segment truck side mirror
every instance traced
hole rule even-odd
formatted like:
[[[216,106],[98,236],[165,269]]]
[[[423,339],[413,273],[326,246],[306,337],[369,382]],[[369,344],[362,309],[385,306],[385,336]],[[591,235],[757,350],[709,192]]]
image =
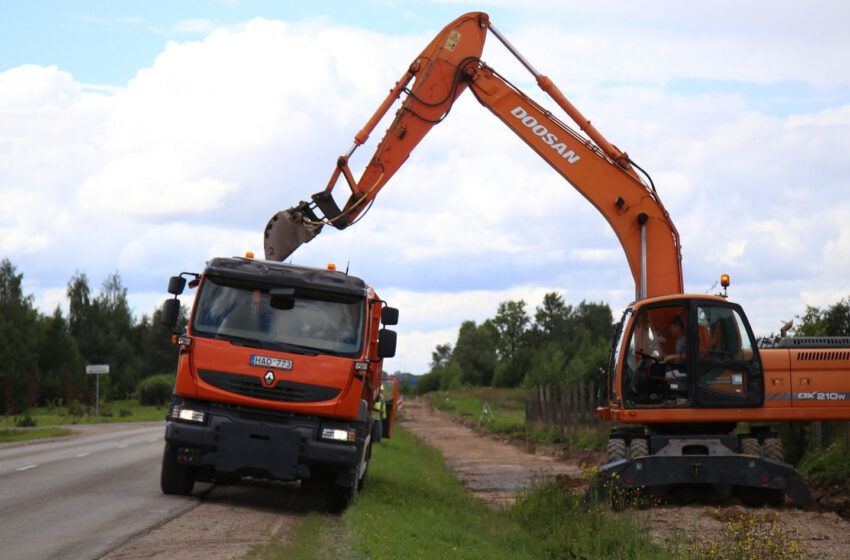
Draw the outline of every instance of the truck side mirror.
[[[397,325],[398,323],[399,312],[397,308],[387,307],[383,307],[381,311],[381,322],[385,325]]]
[[[382,329],[379,331],[378,348],[378,354],[380,358],[389,358],[394,356],[396,352],[397,342],[397,334],[395,331],[387,329]]]
[[[180,302],[176,297],[167,300],[164,302],[160,318],[160,322],[165,325],[170,327],[172,330],[176,327],[180,310]]]
[[[174,276],[170,277],[168,285],[168,293],[176,296],[182,294],[186,284],[186,279],[181,276]]]

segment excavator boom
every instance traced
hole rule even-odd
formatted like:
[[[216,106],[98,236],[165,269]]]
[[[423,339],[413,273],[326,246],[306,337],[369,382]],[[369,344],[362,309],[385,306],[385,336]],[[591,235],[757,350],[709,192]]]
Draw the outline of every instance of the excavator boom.
[[[460,17],[443,29],[408,68],[354,140],[354,146],[338,160],[326,189],[271,218],[265,233],[265,254],[268,259],[282,260],[329,225],[342,230],[363,216],[376,196],[432,127],[448,116],[456,99],[467,90],[594,206],[609,223],[624,250],[635,285],[635,300],[624,312],[601,384],[604,400],[596,415],[615,423],[606,451],[608,461],[599,479],[628,491],[679,484],[719,484],[734,487],[746,504],[781,503],[784,494],[803,504],[812,500],[799,475],[783,461],[780,439],[766,427],[751,425],[749,433],[735,433],[737,423],[850,419],[850,384],[846,363],[850,339],[783,339],[776,348],[759,348],[742,308],[720,296],[684,294],[679,235],[647,174],[624,152],[609,142],[545,75],[541,74],[492,26],[486,13],[475,12]],[[487,33],[491,31],[534,77],[538,85],[584,134],[574,130],[480,59]],[[401,106],[358,181],[347,165],[350,157],[398,100]],[[331,193],[342,176],[352,193],[341,209]]]
[[[654,189],[641,181],[629,156],[605,139],[546,76],[537,72],[491,24],[485,13],[473,12],[460,17],[444,28],[413,62],[355,139],[351,151],[340,157],[326,189],[313,195],[311,200],[277,213],[267,224],[264,243],[266,259],[283,260],[302,244],[316,236],[326,224],[342,229],[350,225],[361,215],[430,129],[446,117],[456,99],[468,88],[478,100],[524,141],[600,211],[615,232],[625,252],[636,286],[636,299],[683,292],[679,235]],[[489,29],[532,74],[539,85],[589,138],[584,138],[501,76],[479,58]],[[357,147],[363,144],[379,121],[401,95],[406,95],[392,122],[359,180],[355,181],[348,166],[349,157]],[[350,197],[341,210],[330,195],[340,177],[344,176],[351,191]]]

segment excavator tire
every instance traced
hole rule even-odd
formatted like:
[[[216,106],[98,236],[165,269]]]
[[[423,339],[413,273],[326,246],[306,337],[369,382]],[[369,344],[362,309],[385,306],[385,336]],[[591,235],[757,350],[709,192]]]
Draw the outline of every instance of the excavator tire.
[[[763,458],[784,463],[784,453],[781,440],[778,438],[766,438],[762,444],[761,449]]]
[[[606,462],[610,463],[611,462],[627,458],[627,447],[624,439],[620,438],[612,438],[607,442],[606,449]]]
[[[641,457],[649,456],[649,443],[646,439],[640,438],[632,439],[629,445],[628,456],[629,459],[633,459]]]
[[[757,457],[761,457],[761,447],[759,444],[757,439],[752,437],[745,437],[740,439],[741,447],[741,455],[749,455]]]

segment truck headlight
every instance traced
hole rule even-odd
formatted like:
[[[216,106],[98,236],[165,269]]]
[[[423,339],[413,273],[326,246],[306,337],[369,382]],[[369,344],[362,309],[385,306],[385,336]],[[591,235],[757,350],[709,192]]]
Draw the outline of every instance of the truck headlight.
[[[197,423],[204,423],[206,418],[206,413],[203,411],[196,410],[189,408],[174,407],[171,415],[172,419]]]
[[[321,432],[321,438],[323,439],[342,442],[355,442],[355,429],[347,429],[323,428]]]

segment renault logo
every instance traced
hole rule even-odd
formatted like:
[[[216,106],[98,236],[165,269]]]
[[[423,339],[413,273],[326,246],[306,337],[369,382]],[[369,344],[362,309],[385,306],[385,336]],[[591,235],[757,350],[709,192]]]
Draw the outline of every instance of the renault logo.
[[[275,376],[273,371],[269,370],[265,374],[263,378],[266,385],[270,385],[269,386],[273,384],[275,380]]]

